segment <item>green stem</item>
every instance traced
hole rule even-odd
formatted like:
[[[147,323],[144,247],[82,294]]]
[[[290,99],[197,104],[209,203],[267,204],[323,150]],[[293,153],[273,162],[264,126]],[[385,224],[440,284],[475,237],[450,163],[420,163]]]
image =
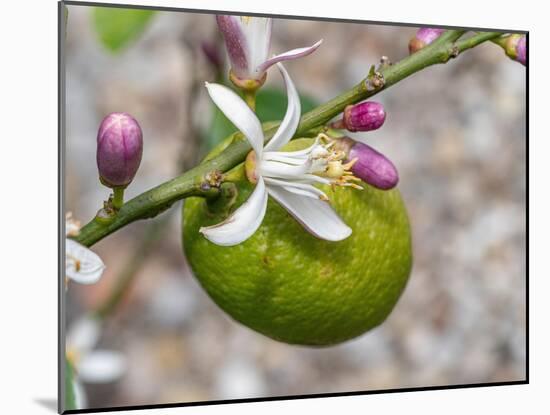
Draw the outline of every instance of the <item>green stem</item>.
[[[255,89],[253,90],[245,90],[244,89],[243,94],[245,101],[250,108],[255,112],[256,108],[256,91]]]
[[[106,225],[102,225],[93,220],[83,227],[76,239],[85,246],[90,246],[110,234],[136,220],[153,217],[165,210],[178,200],[191,196],[208,196],[217,193],[217,189],[209,185],[208,175],[213,173],[226,172],[242,162],[251,148],[241,133],[233,135],[229,144],[224,141],[225,149],[214,157],[206,160],[194,168],[173,179],[143,193],[123,205],[114,221]],[[448,30],[430,45],[394,64],[381,69],[379,73],[384,82],[376,84],[371,77],[367,77],[354,87],[335,98],[303,115],[294,137],[300,137],[311,129],[324,125],[335,116],[341,113],[346,106],[362,101],[384,90],[419,71],[434,64],[445,63],[465,50],[472,48],[485,41],[500,36],[497,32],[477,34],[464,41],[455,43],[464,33],[463,31]],[[280,123],[270,123],[263,126],[266,140],[270,140]]]
[[[461,31],[447,31],[431,44],[397,63],[380,70],[380,72],[384,80],[384,85],[378,88],[372,86],[367,77],[354,87],[335,98],[303,115],[296,135],[300,135],[312,128],[326,123],[335,116],[342,112],[347,105],[357,103],[373,96],[402,80],[427,67],[435,64],[447,62],[452,57],[452,49],[453,43],[465,32]]]
[[[124,202],[124,187],[114,187],[113,190],[113,198],[112,203],[114,208],[118,210],[119,209],[123,206]]]
[[[502,48],[504,49],[506,48],[506,44],[508,40],[509,36],[502,36],[502,35],[494,39],[491,39],[491,43],[492,42],[498,45]]]
[[[466,39],[456,42],[456,48],[459,54],[464,51],[475,47],[484,42],[491,40],[496,40],[502,36],[502,33],[498,32],[481,32]]]
[[[213,170],[225,171],[237,163],[236,157],[243,151],[244,143],[227,150],[230,157],[221,159],[220,157],[206,164],[202,164],[173,179],[143,193],[128,201],[121,207],[113,221],[107,224],[102,224],[92,220],[82,228],[75,239],[86,246],[90,246],[103,238],[128,224],[140,219],[151,218],[166,210],[174,203],[180,199],[192,196],[208,196],[218,192],[216,188],[208,188],[202,185],[207,184],[205,176]]]
[[[245,168],[245,164],[239,164],[233,168],[226,173],[224,175],[224,179],[223,177],[224,182],[232,182],[234,183],[246,180]]]

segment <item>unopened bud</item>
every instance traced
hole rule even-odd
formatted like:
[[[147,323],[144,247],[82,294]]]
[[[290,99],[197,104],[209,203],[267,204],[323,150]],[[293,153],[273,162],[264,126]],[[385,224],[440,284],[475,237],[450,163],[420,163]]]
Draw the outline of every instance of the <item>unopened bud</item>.
[[[417,32],[415,36],[410,40],[409,45],[409,53],[411,54],[416,52],[426,46],[430,44],[435,40],[445,31],[444,29],[430,28],[420,28]]]
[[[526,56],[527,52],[526,47],[526,37],[524,34],[519,40],[516,46],[516,60],[524,65],[526,65]]]
[[[345,109],[343,119],[337,121],[331,125],[332,128],[341,129],[346,129],[351,132],[364,131],[371,131],[379,128],[385,123],[386,114],[383,105],[377,102],[369,101],[354,105],[348,105]]]
[[[512,34],[507,37],[505,42],[503,46],[505,52],[508,57],[525,65],[526,63],[526,53],[527,55],[526,46],[526,35]]]
[[[397,185],[399,178],[397,170],[391,161],[382,154],[371,147],[363,143],[357,142],[348,137],[345,137],[338,140],[338,149],[342,150],[347,156],[347,161],[351,161],[356,160],[352,166],[351,170],[354,175],[374,187],[383,190],[389,190]]]
[[[126,113],[111,113],[103,119],[98,130],[97,141],[97,163],[101,182],[106,186],[113,188],[120,187],[124,188],[132,181],[139,167],[141,161],[143,148],[142,131],[137,121],[130,115]]]

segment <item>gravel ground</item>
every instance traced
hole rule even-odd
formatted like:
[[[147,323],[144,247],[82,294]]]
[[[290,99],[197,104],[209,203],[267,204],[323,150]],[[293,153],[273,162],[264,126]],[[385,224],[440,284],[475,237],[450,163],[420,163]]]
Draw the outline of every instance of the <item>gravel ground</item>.
[[[121,351],[128,357],[128,370],[119,381],[105,385],[85,385],[91,406],[129,405],[281,395],[520,380],[525,376],[526,216],[526,149],[525,68],[505,58],[500,48],[488,43],[443,66],[428,68],[376,97],[389,113],[384,127],[376,132],[354,135],[389,156],[400,170],[400,186],[410,214],[414,243],[414,267],[408,286],[393,313],[382,326],[346,344],[320,349],[291,346],[270,340],[234,322],[214,305],[192,276],[181,251],[179,205],[173,209],[162,238],[146,258],[126,299],[107,321],[100,346]],[[195,79],[212,80],[212,70],[196,48],[201,40],[212,39],[216,32],[212,16],[160,13],[139,41],[117,56],[104,51],[93,34],[87,8],[71,6],[67,38],[67,159],[66,207],[83,223],[93,216],[109,192],[98,183],[95,159],[95,137],[100,120],[108,112],[125,110],[140,120],[145,139],[144,159],[137,177],[126,193],[129,198],[177,174],[182,158],[188,166],[196,156],[197,143],[189,131],[207,124],[204,89],[192,107],[188,106]],[[414,34],[415,28],[276,20],[272,50],[279,52],[325,39],[321,49],[312,56],[286,65],[300,90],[322,101],[357,83],[383,54],[395,62],[406,56],[408,39]],[[68,322],[95,306],[107,294],[150,224],[140,221],[93,246],[108,266],[102,281],[94,286],[70,286]],[[280,84],[275,75],[267,83]]]

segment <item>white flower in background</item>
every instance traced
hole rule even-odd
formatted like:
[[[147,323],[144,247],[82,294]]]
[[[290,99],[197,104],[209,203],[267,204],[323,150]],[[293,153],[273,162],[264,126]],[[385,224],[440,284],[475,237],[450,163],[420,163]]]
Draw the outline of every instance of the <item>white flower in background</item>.
[[[218,26],[223,35],[231,64],[231,78],[237,85],[239,80],[243,81],[250,80],[258,81],[262,85],[267,69],[278,62],[295,59],[310,54],[318,48],[322,40],[309,47],[294,49],[268,59],[271,42],[272,19],[259,17],[217,15],[216,18]]]
[[[67,358],[72,365],[78,380],[87,383],[107,383],[112,382],[118,379],[125,373],[127,365],[125,356],[121,353],[108,350],[94,350],[99,340],[101,333],[101,323],[99,319],[89,315],[85,315],[76,321],[69,329],[66,338],[66,352]]]
[[[331,241],[338,241],[346,238],[353,232],[341,219],[329,204],[327,194],[312,185],[316,183],[358,187],[353,181],[360,181],[349,172],[354,162],[343,164],[344,154],[333,149],[333,143],[323,144],[319,138],[307,149],[291,152],[277,151],[293,137],[299,123],[301,110],[299,96],[293,83],[282,64],[278,64],[286,85],[288,101],[286,114],[277,131],[264,148],[264,135],[260,121],[255,114],[237,94],[223,85],[206,83],[207,89],[213,101],[228,118],[246,137],[253,149],[247,158],[247,176],[256,186],[249,198],[222,223],[212,226],[200,228],[200,232],[213,243],[227,246],[239,244],[247,239],[259,228],[266,211],[269,194],[313,235],[319,238]]]
[[[65,270],[66,278],[70,279],[82,284],[92,284],[97,282],[101,277],[105,268],[104,264],[100,257],[88,248],[70,238],[66,238],[65,249]],[[71,213],[67,213],[66,218],[66,236],[77,236],[81,225],[71,217]]]

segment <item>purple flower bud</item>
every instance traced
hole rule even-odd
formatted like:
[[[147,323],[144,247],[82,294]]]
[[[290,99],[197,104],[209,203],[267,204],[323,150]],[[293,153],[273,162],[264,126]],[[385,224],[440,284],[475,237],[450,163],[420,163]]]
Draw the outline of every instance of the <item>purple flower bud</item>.
[[[338,129],[346,129],[351,132],[362,131],[371,131],[379,128],[385,123],[386,114],[383,105],[377,102],[368,101],[355,105],[348,105],[345,109],[343,119],[332,123],[331,127]]]
[[[410,40],[409,45],[409,53],[411,54],[416,52],[426,46],[430,44],[435,40],[445,31],[444,29],[430,28],[420,28],[417,32],[415,36]]]
[[[138,123],[130,114],[124,113],[111,113],[104,118],[99,127],[97,138],[97,163],[101,182],[105,185],[112,188],[117,187],[126,187],[133,179],[139,167],[141,160],[143,147],[142,132]]]
[[[526,65],[526,52],[527,54],[526,45],[526,37],[524,34],[519,40],[517,43],[516,48],[516,60],[524,65]]]
[[[392,162],[383,155],[371,147],[363,143],[357,142],[349,137],[345,137],[338,140],[337,148],[343,151],[347,156],[346,162],[356,160],[350,169],[354,175],[373,187],[384,190],[388,190],[396,186],[399,180],[398,173]]]
[[[526,37],[525,35],[516,34],[512,34],[505,37],[505,42],[500,44],[503,48],[506,55],[510,58],[526,66],[526,56],[527,52]]]

